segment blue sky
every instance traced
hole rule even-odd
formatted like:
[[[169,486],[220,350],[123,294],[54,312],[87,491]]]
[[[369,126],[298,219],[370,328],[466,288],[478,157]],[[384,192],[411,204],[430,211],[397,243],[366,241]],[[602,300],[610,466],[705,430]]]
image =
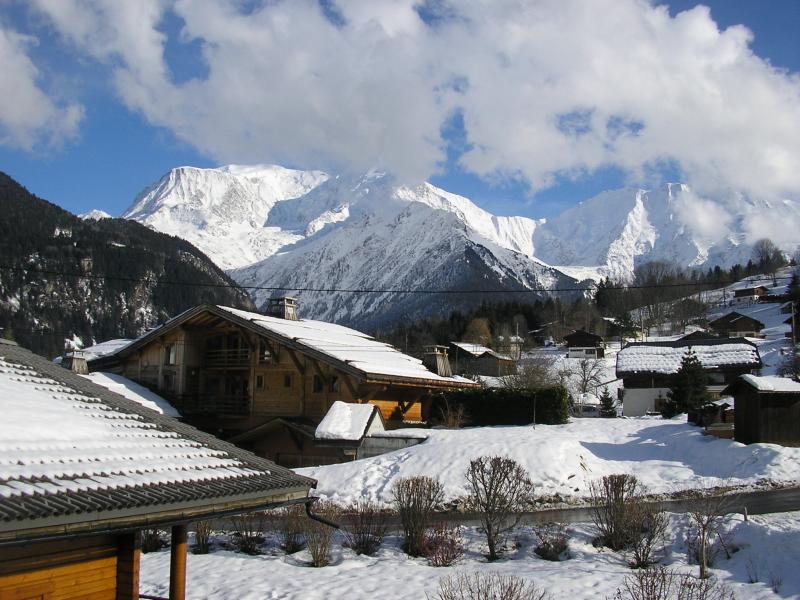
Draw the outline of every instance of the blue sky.
[[[392,107],[392,98],[421,84],[415,78],[421,69],[404,61],[409,48],[386,49],[385,66],[368,79],[377,90],[395,68],[407,85],[387,94],[380,107],[365,107],[372,120],[360,133],[361,114],[342,114],[342,122],[330,123],[318,115],[308,117],[292,103],[292,73],[270,96],[288,96],[263,109],[274,112],[285,111],[284,123],[262,123],[257,116],[240,125],[228,104],[217,113],[198,105],[192,108],[199,117],[183,119],[182,106],[170,95],[208,77],[212,69],[204,56],[204,47],[239,46],[209,26],[218,16],[194,25],[195,33],[182,32],[187,21],[168,9],[154,19],[154,31],[166,35],[161,58],[169,71],[168,85],[147,73],[153,55],[147,47],[137,53],[114,47],[116,40],[99,40],[79,28],[82,15],[65,15],[46,0],[36,10],[20,2],[0,3],[0,25],[15,42],[12,46],[37,69],[32,81],[44,97],[51,98],[53,119],[62,118],[69,107],[79,107],[82,117],[65,133],[40,133],[59,125],[42,125],[34,133],[4,134],[0,103],[0,168],[37,194],[78,214],[96,207],[118,215],[130,204],[136,194],[171,168],[179,165],[214,166],[222,162],[257,162],[258,155],[300,168],[364,168],[372,155],[380,157],[379,166],[425,176],[436,185],[467,196],[494,213],[549,217],[603,190],[630,184],[655,185],[660,181],[690,179],[708,187],[724,187],[741,168],[734,162],[712,174],[706,173],[702,154],[681,155],[681,148],[660,158],[656,138],[645,148],[623,148],[601,157],[608,140],[591,146],[583,143],[586,131],[571,132],[561,153],[550,160],[545,142],[526,148],[524,136],[514,136],[515,122],[483,123],[485,113],[504,110],[506,97],[491,97],[491,70],[472,73],[469,54],[459,53],[469,90],[441,93],[441,83]],[[720,30],[742,23],[755,35],[748,45],[755,55],[784,71],[785,78],[774,85],[796,85],[800,64],[800,3],[796,0],[717,0],[707,3]],[[364,30],[353,32],[362,14],[343,6],[341,23],[323,25],[330,47],[320,44],[320,52],[341,48],[343,71],[353,62],[353,55],[363,56]],[[431,48],[427,68],[437,48],[429,31],[460,18],[426,14],[426,33],[410,23],[405,36],[424,35]],[[761,190],[753,183],[766,178],[761,170],[730,184],[753,194]],[[388,9],[370,16],[388,30],[403,20]],[[93,15],[102,31],[109,29],[103,19],[126,18],[103,9],[100,1]],[[686,0],[669,2],[670,18],[696,5]],[[297,140],[294,132],[324,128],[324,144],[317,144],[313,134]],[[227,90],[218,87],[205,91],[204,105],[213,105]],[[708,163],[716,165],[727,160],[725,149],[709,150]],[[374,47],[382,51],[401,37],[393,32]],[[517,71],[507,95],[514,96],[524,81]],[[589,103],[585,113],[591,121],[605,107]],[[516,120],[535,137],[537,121]],[[562,116],[582,115],[581,110],[565,104]],[[489,47],[498,34],[487,29],[481,34]],[[370,131],[386,129],[386,136],[373,144]],[[794,179],[789,181],[774,193],[796,190]],[[325,9],[336,18],[337,4],[326,1]],[[348,85],[347,73],[339,80],[320,85]],[[498,39],[498,54],[512,54]],[[363,99],[356,95],[347,99],[347,108]],[[244,36],[248,23],[235,19]],[[635,153],[651,153],[638,164]],[[218,133],[210,119],[221,117]],[[227,41],[210,43],[214,33]],[[257,3],[242,12],[263,10]],[[752,140],[753,148],[763,147],[763,140]],[[15,81],[0,79],[10,90]],[[580,161],[565,156],[574,151]],[[726,48],[714,55],[724,59]],[[196,33],[205,26],[206,38]],[[519,107],[510,102],[509,114]],[[331,112],[348,110],[334,105]],[[297,86],[298,102],[304,89]],[[766,74],[767,86],[775,76]],[[259,104],[247,108],[257,113]]]

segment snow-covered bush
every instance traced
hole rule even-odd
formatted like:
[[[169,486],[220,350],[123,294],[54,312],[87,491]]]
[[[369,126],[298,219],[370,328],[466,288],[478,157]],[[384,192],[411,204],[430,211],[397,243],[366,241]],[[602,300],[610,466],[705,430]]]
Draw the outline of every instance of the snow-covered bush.
[[[369,500],[361,500],[351,505],[342,515],[342,522],[345,541],[344,545],[354,550],[357,554],[374,555],[380,546],[386,533],[386,521],[383,512],[377,504]]]
[[[411,556],[425,556],[425,534],[431,522],[433,514],[437,506],[441,504],[444,498],[444,489],[441,483],[436,479],[424,476],[416,476],[396,479],[392,489],[393,499],[401,520],[404,537],[403,549]]]
[[[544,591],[539,590],[534,583],[518,577],[500,574],[495,572],[486,574],[462,572],[440,580],[438,593],[432,598],[435,600],[547,600],[550,596]]]
[[[450,526],[447,522],[436,523],[427,533],[425,542],[427,558],[430,565],[436,567],[448,567],[453,565],[464,555],[464,547],[463,540],[458,529]]]
[[[207,554],[210,550],[210,537],[212,530],[212,521],[198,521],[194,523],[194,533],[195,543],[192,549],[194,554]]]
[[[315,567],[323,567],[328,565],[330,561],[330,552],[335,529],[329,525],[306,517],[303,522],[303,530],[306,542],[311,558],[311,564]],[[340,513],[338,507],[331,502],[323,501],[315,504],[315,513],[324,518],[331,521],[337,521]]]
[[[467,501],[468,507],[478,513],[481,521],[480,530],[486,534],[490,562],[497,559],[507,534],[518,524],[522,513],[532,501],[533,484],[526,469],[513,459],[497,456],[484,456],[470,461],[465,475],[470,491]]]
[[[545,560],[554,561],[559,561],[563,559],[568,549],[568,537],[565,525],[558,523],[550,523],[538,527],[534,527],[533,530],[538,539],[538,543],[534,550],[537,555]]]

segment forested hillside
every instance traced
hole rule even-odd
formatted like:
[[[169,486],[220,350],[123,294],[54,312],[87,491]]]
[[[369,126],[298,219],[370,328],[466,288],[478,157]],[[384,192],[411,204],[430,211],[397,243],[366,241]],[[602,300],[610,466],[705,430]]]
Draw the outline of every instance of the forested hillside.
[[[252,309],[251,299],[205,255],[186,240],[156,232],[136,222],[121,219],[83,220],[53,204],[34,196],[7,175],[0,173],[0,323],[3,335],[47,357],[62,353],[65,338],[79,337],[84,344],[116,337],[136,337],[151,327],[198,303],[211,302]]]

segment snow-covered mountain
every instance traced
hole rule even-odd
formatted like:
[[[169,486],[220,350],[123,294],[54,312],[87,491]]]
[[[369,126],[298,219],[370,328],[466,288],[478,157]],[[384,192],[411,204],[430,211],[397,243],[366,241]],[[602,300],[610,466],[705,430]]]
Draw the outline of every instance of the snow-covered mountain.
[[[579,204],[552,220],[494,216],[467,199],[424,183],[414,187],[400,185],[388,174],[370,173],[361,177],[330,176],[318,171],[298,171],[276,166],[231,166],[214,169],[183,167],[173,170],[139,196],[124,216],[193,242],[244,286],[250,286],[259,305],[277,289],[314,288],[299,294],[305,315],[355,324],[379,324],[386,320],[441,312],[473,302],[466,294],[460,297],[388,292],[368,294],[331,293],[330,289],[418,290],[543,289],[576,287],[581,280],[608,275],[629,280],[636,265],[649,260],[670,260],[684,266],[730,265],[750,258],[748,224],[758,217],[800,219],[796,203],[787,202],[778,207],[739,198],[724,204],[697,197],[686,185],[670,184],[654,190],[628,189],[606,192]]]

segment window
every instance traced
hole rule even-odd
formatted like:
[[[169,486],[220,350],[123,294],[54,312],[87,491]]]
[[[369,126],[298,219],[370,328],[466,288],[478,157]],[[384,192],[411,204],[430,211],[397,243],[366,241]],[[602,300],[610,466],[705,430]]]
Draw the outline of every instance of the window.
[[[260,340],[259,345],[259,356],[258,360],[259,364],[263,364],[268,363],[271,357],[270,351],[266,341],[264,340]]]
[[[330,380],[330,384],[329,388],[330,392],[338,393],[340,385],[339,384],[339,380],[338,376],[334,375],[333,375]]]
[[[288,373],[284,375],[284,387],[287,388],[291,388],[292,386],[292,375]]]
[[[175,344],[170,344],[165,347],[165,360],[164,364],[168,366],[175,365],[177,362],[177,348]]]
[[[318,375],[313,375],[313,383],[312,387],[313,393],[320,393],[324,391],[324,387],[322,378]]]
[[[264,376],[262,375],[256,375],[255,386],[256,390],[263,390],[264,388]]]

